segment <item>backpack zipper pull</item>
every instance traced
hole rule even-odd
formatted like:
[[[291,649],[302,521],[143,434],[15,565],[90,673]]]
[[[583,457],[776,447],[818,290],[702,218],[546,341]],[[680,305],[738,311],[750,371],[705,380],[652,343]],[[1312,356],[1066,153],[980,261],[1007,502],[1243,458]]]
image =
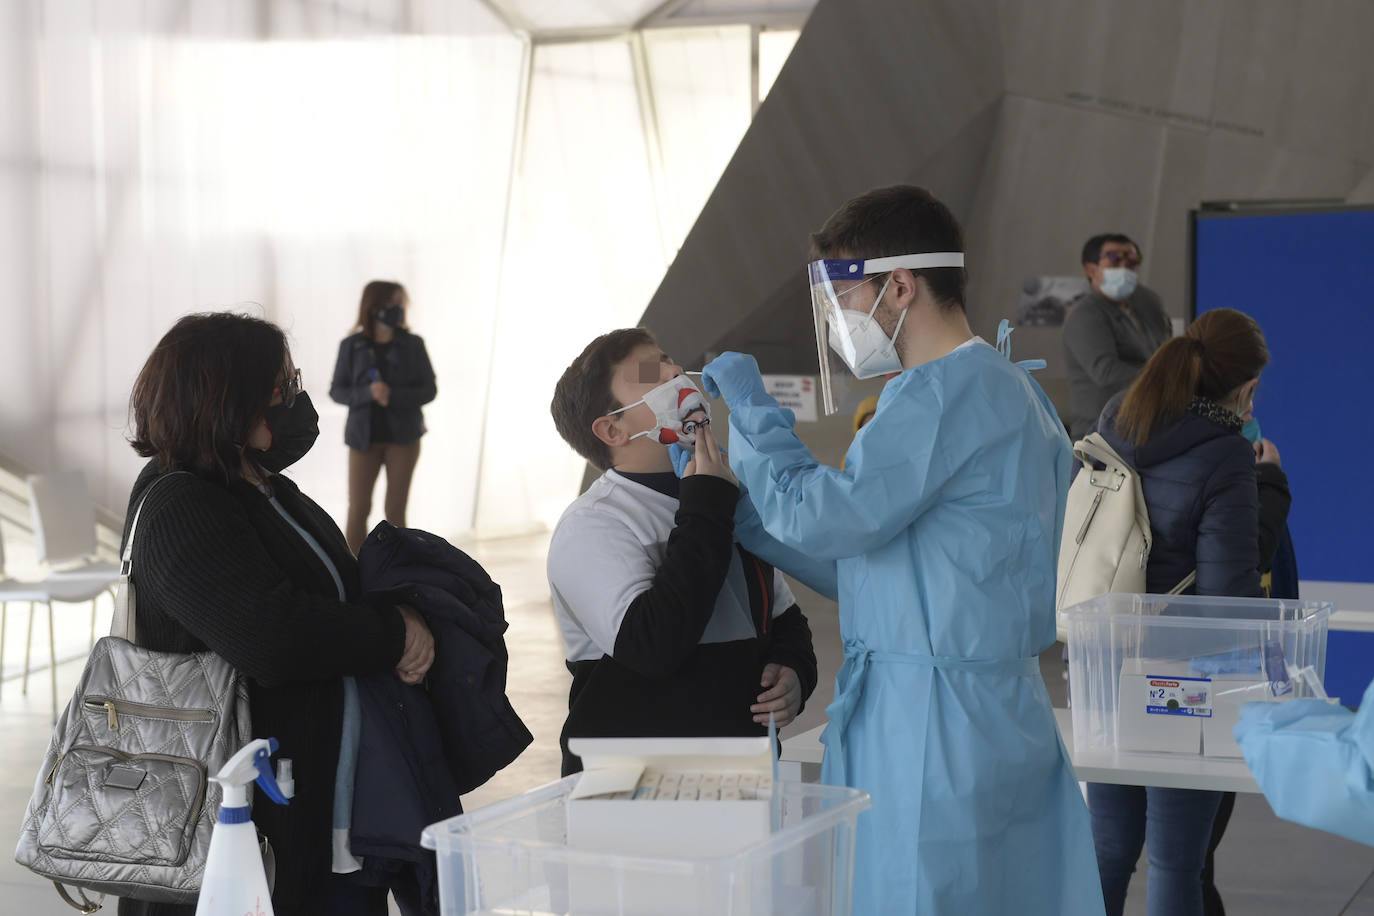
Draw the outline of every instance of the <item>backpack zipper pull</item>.
[[[111,700],[106,700],[103,704],[108,716],[108,725],[110,730],[114,731],[119,729],[119,725],[115,703]]]

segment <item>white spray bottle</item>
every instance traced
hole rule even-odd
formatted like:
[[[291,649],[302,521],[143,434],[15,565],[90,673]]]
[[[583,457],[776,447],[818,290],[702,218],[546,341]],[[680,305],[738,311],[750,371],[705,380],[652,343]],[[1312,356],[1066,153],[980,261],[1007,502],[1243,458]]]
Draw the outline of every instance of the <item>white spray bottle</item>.
[[[270,757],[277,749],[279,743],[273,738],[253,740],[232,757],[212,780],[221,786],[223,795],[218,821],[213,831],[195,916],[274,916],[256,830],[251,820],[248,796],[252,783],[256,782],[271,799],[279,804],[288,804],[273,775]]]

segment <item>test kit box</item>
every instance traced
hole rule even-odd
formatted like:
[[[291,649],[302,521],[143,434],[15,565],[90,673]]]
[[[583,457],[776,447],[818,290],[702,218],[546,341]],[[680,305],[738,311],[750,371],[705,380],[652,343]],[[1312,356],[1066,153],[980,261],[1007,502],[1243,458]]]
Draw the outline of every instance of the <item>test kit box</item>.
[[[584,769],[567,803],[567,842],[569,849],[608,854],[695,858],[727,855],[768,840],[774,825],[773,744],[767,737],[696,739],[569,739],[569,750],[581,758]],[[590,872],[569,882],[573,912],[692,913],[691,908],[679,905],[693,898],[656,874],[633,878],[612,889]]]
[[[696,739],[670,738],[632,739],[569,739],[569,750],[581,758],[584,770],[568,800],[568,845],[572,848],[615,853],[678,856],[722,855],[768,838],[772,822],[773,747],[768,737]]]
[[[1266,599],[1107,594],[1061,611],[1068,633],[1070,702],[1076,749],[1158,753],[1231,758],[1242,756],[1232,734],[1244,702],[1280,702],[1297,697],[1325,697],[1322,681],[1331,606],[1324,603]]]

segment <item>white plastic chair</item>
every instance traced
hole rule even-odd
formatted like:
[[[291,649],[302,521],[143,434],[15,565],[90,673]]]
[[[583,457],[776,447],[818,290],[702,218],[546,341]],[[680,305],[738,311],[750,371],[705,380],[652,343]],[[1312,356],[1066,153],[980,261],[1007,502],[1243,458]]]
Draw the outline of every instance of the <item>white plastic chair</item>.
[[[29,476],[27,480],[38,561],[48,568],[47,581],[60,585],[65,593],[80,593],[88,587],[92,589],[91,644],[94,645],[97,610],[94,598],[107,588],[111,588],[118,577],[119,567],[117,563],[96,559],[97,548],[95,508],[83,473],[78,470]]]
[[[29,599],[13,598],[8,600],[30,600],[30,614],[26,638],[25,663],[21,692],[26,694],[31,666],[31,649],[33,630],[33,603],[42,602],[48,607],[49,645],[54,722],[57,714],[57,688],[53,602],[70,603],[91,602],[90,643],[94,643],[98,608],[95,600],[104,592],[114,595],[113,588],[119,577],[119,564],[98,560],[94,504],[82,473],[75,471],[30,476],[27,480],[38,561],[46,566],[47,572],[40,582],[14,583],[17,595],[22,588],[41,593],[41,597]]]
[[[31,651],[35,604],[42,603],[47,609],[49,633],[49,658],[52,699],[52,721],[56,724],[58,708],[54,615],[52,605],[54,601],[65,603],[81,603],[94,600],[102,593],[108,590],[113,594],[110,583],[103,578],[87,576],[78,576],[69,578],[53,577],[35,582],[16,580],[4,575],[3,539],[0,539],[0,669],[3,669],[8,602],[27,601],[29,608],[24,666],[21,693],[27,694],[28,681],[31,668]]]
[[[97,548],[95,508],[82,471],[68,471],[31,476],[27,478],[38,561],[50,569],[52,575],[68,577],[79,576],[94,578],[106,576],[111,583],[118,577],[118,563],[96,560]]]

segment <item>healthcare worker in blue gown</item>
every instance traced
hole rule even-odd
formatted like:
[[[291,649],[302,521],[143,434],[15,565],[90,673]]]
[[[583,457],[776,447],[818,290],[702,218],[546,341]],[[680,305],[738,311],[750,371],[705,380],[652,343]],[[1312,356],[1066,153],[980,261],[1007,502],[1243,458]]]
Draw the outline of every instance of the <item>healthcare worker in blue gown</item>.
[[[841,471],[818,463],[797,437],[792,414],[767,395],[753,357],[727,352],[705,367],[704,386],[730,406],[729,462],[747,494],[737,519],[737,536],[750,549],[838,602],[845,655],[824,737],[823,781],[868,790],[874,807],[859,819],[854,894],[856,914],[1102,914],[1103,907],[1088,814],[1056,726],[1036,655],[1053,643],[1057,553],[1072,462],[1070,444],[1050,402],[1025,369],[971,332],[963,306],[962,231],[948,209],[922,188],[899,186],[875,190],[845,204],[813,237],[812,292],[821,354],[833,349],[855,375],[865,378],[900,370],[881,395],[876,414],[854,439]],[[827,358],[822,361],[822,392],[834,409]]]

